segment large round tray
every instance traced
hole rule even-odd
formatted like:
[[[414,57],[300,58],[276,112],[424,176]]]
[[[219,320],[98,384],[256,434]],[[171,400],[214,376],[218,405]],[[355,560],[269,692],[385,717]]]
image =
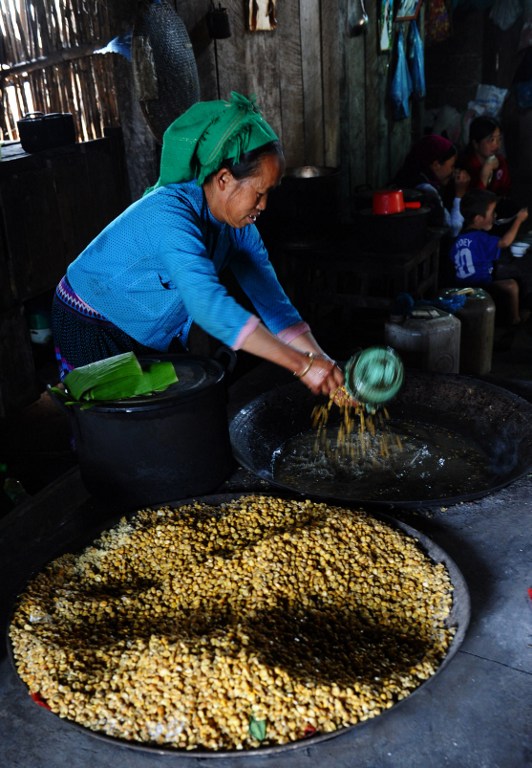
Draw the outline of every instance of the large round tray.
[[[404,701],[409,700],[443,671],[457,652],[464,639],[470,620],[470,601],[469,592],[465,579],[453,559],[438,545],[425,535],[403,522],[380,513],[370,512],[371,516],[417,540],[423,551],[434,564],[442,563],[448,571],[453,590],[452,608],[446,626],[455,628],[455,632],[447,653],[434,675],[423,682],[404,699],[396,703],[375,718],[365,720],[351,726],[323,734],[317,733],[287,744],[258,747],[252,750],[219,750],[215,751],[202,749],[187,750],[129,741],[99,733],[69,720],[60,717],[42,706],[43,728],[51,717],[78,731],[97,740],[143,753],[170,758],[174,758],[178,755],[197,758],[247,757],[278,754],[310,746],[333,738],[347,732],[359,730],[374,720],[391,716]],[[195,501],[215,505],[219,505],[250,494],[218,494],[177,501],[169,506],[177,508]],[[115,520],[110,520],[98,530],[92,530],[90,536],[84,542],[76,542],[75,551],[80,550],[91,543],[100,533],[112,527],[125,515],[121,515]],[[9,658],[21,688],[29,695],[28,688],[18,675],[9,634],[10,621],[8,627],[7,645]],[[64,548],[62,552],[56,552],[50,561],[64,553],[73,551],[73,548]],[[26,585],[37,574],[33,572],[25,580]],[[355,508],[354,504],[343,504],[345,508]],[[282,494],[274,493],[275,497],[282,497]],[[20,589],[20,593],[24,591],[25,585]],[[267,495],[262,490],[259,495]]]

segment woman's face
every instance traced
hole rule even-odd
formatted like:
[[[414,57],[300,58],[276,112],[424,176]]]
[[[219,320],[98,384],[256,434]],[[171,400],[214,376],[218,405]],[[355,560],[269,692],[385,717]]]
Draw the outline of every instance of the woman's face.
[[[238,180],[227,170],[223,169],[215,176],[214,199],[210,209],[215,217],[236,228],[241,228],[255,222],[260,213],[266,209],[268,195],[280,182],[284,169],[284,164],[278,155],[262,155],[255,175]]]
[[[442,163],[436,160],[431,165],[431,169],[439,184],[446,185],[450,180],[452,178],[456,162],[456,155],[453,155],[452,157]]]
[[[492,155],[496,154],[500,151],[502,139],[502,135],[500,130],[497,127],[490,135],[479,141],[473,141],[473,146],[478,155],[483,159],[485,159]]]

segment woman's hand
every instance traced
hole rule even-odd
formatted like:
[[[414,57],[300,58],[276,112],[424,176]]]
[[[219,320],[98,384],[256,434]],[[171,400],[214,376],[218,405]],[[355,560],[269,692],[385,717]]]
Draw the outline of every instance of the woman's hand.
[[[480,177],[481,181],[486,188],[491,181],[494,172],[499,166],[499,160],[496,155],[490,155],[484,162],[480,173]]]
[[[326,355],[318,354],[314,354],[307,359],[311,364],[307,363],[298,376],[302,383],[309,388],[312,393],[316,395],[321,394],[328,396],[344,384],[344,376],[342,371],[338,365]]]
[[[454,173],[455,197],[462,198],[467,191],[469,187],[470,181],[470,176],[468,172],[463,169],[456,169]]]
[[[293,345],[285,343],[277,337],[273,335],[260,323],[244,340],[241,346],[244,351],[251,353],[277,364],[287,369],[315,394],[321,394],[328,395],[343,385],[344,379],[343,372],[335,362],[320,347],[309,331],[300,335],[293,341]]]

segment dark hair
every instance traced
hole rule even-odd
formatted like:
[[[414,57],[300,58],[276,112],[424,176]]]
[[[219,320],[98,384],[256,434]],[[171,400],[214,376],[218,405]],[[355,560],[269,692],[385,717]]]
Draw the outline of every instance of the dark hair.
[[[259,167],[261,158],[266,155],[276,155],[284,164],[284,154],[281,145],[279,141],[271,141],[264,145],[248,152],[242,154],[238,162],[228,159],[224,160],[220,165],[220,168],[225,167],[230,171],[234,178],[238,180],[255,175]]]
[[[474,189],[465,193],[460,204],[460,211],[464,219],[462,229],[465,230],[471,226],[476,216],[485,216],[490,205],[498,201],[498,196],[489,190]]]
[[[406,157],[403,165],[398,172],[394,180],[397,185],[414,187],[423,181],[421,174],[425,175],[433,183],[433,174],[431,168],[432,163],[436,161],[441,165],[457,154],[457,147],[445,137],[434,134],[429,134],[424,136],[413,145]]]
[[[452,144],[446,149],[442,149],[434,159],[441,165],[442,165],[451,158],[457,155],[457,150],[456,145]]]
[[[478,143],[492,134],[496,130],[501,128],[497,120],[488,116],[480,116],[473,119],[469,128],[469,140],[470,142],[474,141]]]

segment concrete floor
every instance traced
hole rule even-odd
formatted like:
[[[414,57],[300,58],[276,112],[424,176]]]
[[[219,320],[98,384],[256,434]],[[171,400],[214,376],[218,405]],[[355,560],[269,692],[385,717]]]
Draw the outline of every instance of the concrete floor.
[[[530,568],[532,472],[502,490],[477,501],[444,507],[397,511],[393,515],[431,539],[456,563],[468,585],[472,616],[462,644],[446,666],[414,694],[379,717],[327,739],[260,753],[196,758],[187,754],[161,753],[137,750],[102,740],[63,721],[31,702],[3,650],[0,659],[0,765],[9,768],[147,768],[158,765],[198,768],[212,762],[224,768],[236,766],[299,768],[310,766],[365,768],[521,768],[532,765],[531,711],[532,669],[532,602],[527,591],[532,585]],[[74,549],[111,514],[87,495],[75,466],[0,520],[0,616],[3,634],[14,599],[29,575],[61,551]],[[265,486],[240,469],[223,490],[235,493]],[[240,383],[232,404],[252,395],[254,387],[266,386],[263,376],[255,374],[249,384]],[[515,383],[526,391],[529,383],[515,366],[505,369]]]

